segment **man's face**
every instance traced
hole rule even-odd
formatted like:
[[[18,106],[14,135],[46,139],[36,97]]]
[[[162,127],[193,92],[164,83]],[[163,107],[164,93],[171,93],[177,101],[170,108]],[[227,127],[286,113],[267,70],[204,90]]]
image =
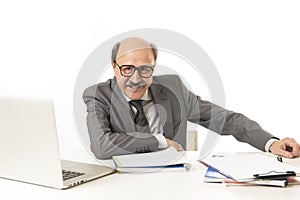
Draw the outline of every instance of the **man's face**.
[[[145,93],[146,91],[150,86],[152,82],[152,76],[148,78],[144,78],[139,75],[138,70],[136,70],[132,76],[128,77],[122,76],[119,67],[115,64],[113,64],[114,73],[117,80],[117,82],[121,90],[126,96],[132,100],[137,100],[141,98]],[[142,49],[131,51],[117,58],[116,62],[119,66],[126,65],[131,65],[135,67],[136,68],[142,66],[154,66],[155,63],[152,49],[148,48],[144,49]]]

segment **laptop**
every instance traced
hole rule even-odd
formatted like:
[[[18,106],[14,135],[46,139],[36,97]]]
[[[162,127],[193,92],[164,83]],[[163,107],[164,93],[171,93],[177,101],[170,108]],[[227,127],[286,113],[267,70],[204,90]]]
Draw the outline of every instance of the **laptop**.
[[[115,169],[105,166],[96,165],[63,160],[60,159],[58,140],[53,102],[51,100],[39,99],[34,99],[10,97],[0,97],[0,177],[3,178],[25,182],[60,189],[64,189],[84,183],[91,180],[115,173]]]

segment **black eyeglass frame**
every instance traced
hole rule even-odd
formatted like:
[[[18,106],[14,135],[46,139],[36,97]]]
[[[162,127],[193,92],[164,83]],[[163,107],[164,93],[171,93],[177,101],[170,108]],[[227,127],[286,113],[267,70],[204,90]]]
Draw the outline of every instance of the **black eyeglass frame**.
[[[127,77],[131,77],[135,72],[137,70],[139,74],[142,78],[150,78],[152,76],[154,69],[154,68],[156,64],[155,64],[151,66],[144,65],[137,67],[136,67],[133,65],[122,65],[120,66],[115,60],[114,63],[119,69],[122,76]],[[124,67],[129,67],[133,68],[133,71],[131,75],[124,75],[122,71],[123,66]],[[143,76],[145,75],[141,74],[141,70],[142,68],[146,68],[151,70],[151,72],[149,76]]]

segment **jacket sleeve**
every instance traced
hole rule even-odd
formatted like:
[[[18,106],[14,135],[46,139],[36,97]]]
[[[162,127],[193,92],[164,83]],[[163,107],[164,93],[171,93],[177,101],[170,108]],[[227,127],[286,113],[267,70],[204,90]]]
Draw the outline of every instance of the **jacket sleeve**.
[[[87,125],[90,139],[91,143],[91,149],[96,158],[101,159],[110,159],[112,156],[133,153],[145,152],[156,151],[158,148],[158,142],[154,136],[149,136],[149,134],[132,132],[134,133],[116,132],[111,131],[110,117],[110,105],[106,99],[101,97],[101,95],[97,94],[97,87],[95,86],[89,88],[85,90],[83,95],[83,99],[87,107]]]
[[[193,93],[186,88],[179,78],[179,83],[184,100],[185,108],[187,112],[187,120],[198,124],[204,127],[221,135],[233,135],[237,140],[241,142],[245,142],[262,151],[265,151],[265,145],[268,140],[275,137],[263,129],[262,129],[260,125],[256,122],[248,118],[242,114],[227,110],[208,101],[203,100],[198,96]]]

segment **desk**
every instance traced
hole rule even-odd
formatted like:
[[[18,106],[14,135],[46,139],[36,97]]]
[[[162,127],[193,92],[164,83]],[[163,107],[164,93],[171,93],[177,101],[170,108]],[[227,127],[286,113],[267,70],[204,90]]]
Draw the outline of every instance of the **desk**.
[[[132,200],[150,200],[173,199],[178,200],[205,199],[211,200],[214,199],[226,199],[230,200],[241,199],[246,200],[261,199],[265,200],[269,199],[276,200],[280,200],[288,198],[290,200],[298,200],[300,196],[300,185],[289,186],[285,188],[251,186],[237,187],[227,187],[221,184],[203,183],[203,178],[206,168],[196,161],[197,156],[197,152],[188,152],[187,155],[191,161],[193,166],[191,172],[162,172],[146,174],[115,174],[80,185],[66,190],[60,190],[28,184],[2,179],[0,179],[0,183],[1,199],[8,200],[14,199],[49,200],[59,199],[66,200],[100,200],[104,199],[111,200],[117,199]],[[84,156],[83,161],[94,162],[90,156]],[[300,168],[300,158],[291,161]],[[76,152],[76,157],[80,154]],[[110,161],[105,161],[110,165]]]

